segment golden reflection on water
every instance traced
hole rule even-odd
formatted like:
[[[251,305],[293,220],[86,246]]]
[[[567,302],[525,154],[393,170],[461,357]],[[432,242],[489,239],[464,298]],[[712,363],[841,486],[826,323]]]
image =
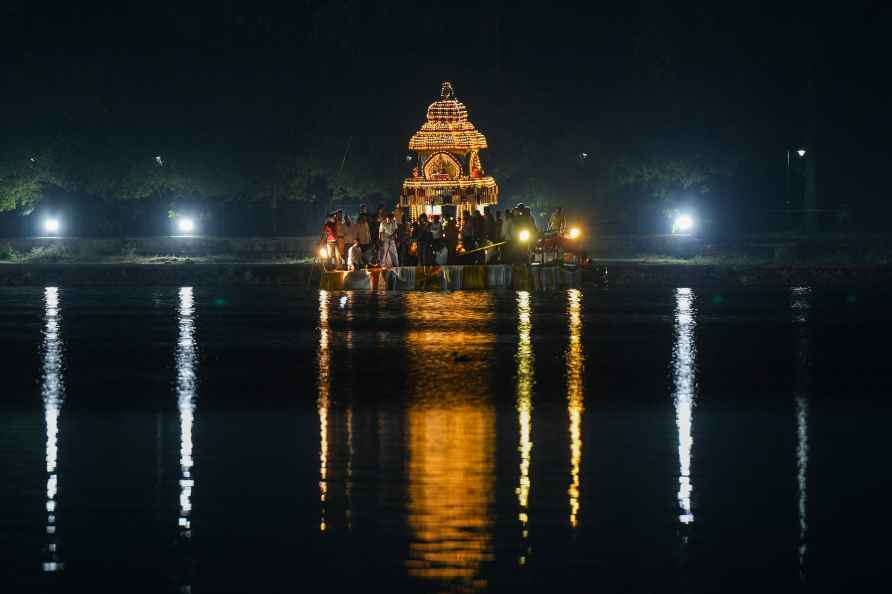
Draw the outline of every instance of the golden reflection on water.
[[[572,528],[577,528],[580,502],[580,469],[582,454],[581,420],[584,407],[583,371],[584,359],[582,344],[582,319],[581,315],[582,293],[577,289],[570,289],[568,293],[569,344],[565,359],[566,363],[570,445],[570,484],[568,489],[569,499],[569,522]]]
[[[696,347],[695,343],[696,311],[693,291],[688,288],[678,288],[676,292],[675,325],[673,355],[672,359],[674,386],[673,398],[674,402],[678,435],[679,473],[679,488],[678,492],[679,520],[682,524],[691,524],[694,520],[692,501],[693,484],[691,477],[692,449],[693,445],[692,426],[696,384]]]
[[[45,457],[47,478],[46,491],[46,510],[47,514],[46,531],[48,540],[45,560],[42,563],[42,571],[47,572],[54,572],[63,570],[57,530],[57,512],[58,490],[59,426],[64,395],[63,368],[63,345],[61,337],[61,309],[58,289],[54,287],[47,287],[44,294],[45,320],[42,354],[41,394],[45,411],[46,436]]]
[[[347,436],[347,451],[346,474],[345,493],[346,501],[345,520],[348,531],[352,530],[353,501],[352,497],[353,485],[353,459],[354,455],[353,426],[353,405],[351,400],[348,404],[346,412]],[[348,292],[341,300],[341,307],[346,309],[346,315],[347,329],[345,339],[348,360],[352,368],[355,364],[353,358],[354,345],[353,340],[353,292]]]
[[[317,354],[318,370],[317,383],[318,387],[317,402],[317,409],[319,420],[320,444],[319,455],[320,532],[324,532],[327,528],[326,519],[326,507],[328,491],[328,459],[329,451],[328,418],[330,398],[330,369],[331,361],[330,346],[331,332],[329,326],[329,295],[327,291],[319,290],[319,342]]]
[[[411,537],[407,567],[410,576],[449,584],[450,591],[483,591],[488,586],[481,573],[482,565],[492,558],[492,543],[495,437],[495,410],[489,399],[490,390],[485,381],[495,346],[495,334],[487,327],[492,314],[492,296],[487,293],[410,293],[405,296],[407,318],[410,324],[407,340],[410,395],[407,415],[408,477],[407,514]]]
[[[517,321],[518,347],[516,357],[517,373],[517,386],[516,405],[519,427],[519,440],[518,449],[520,456],[519,478],[516,490],[519,511],[518,516],[521,527],[523,549],[518,561],[522,565],[526,563],[529,553],[528,531],[529,515],[529,497],[531,485],[530,476],[533,444],[531,440],[532,418],[532,389],[534,378],[534,361],[531,340],[532,323],[531,318],[530,295],[529,291],[517,291]]]
[[[806,568],[808,523],[807,519],[807,480],[809,447],[808,442],[809,396],[809,335],[808,328],[811,287],[797,287],[792,289],[792,300],[791,305],[793,321],[797,326],[795,349],[794,378],[794,395],[795,399],[797,444],[796,451],[796,477],[798,501],[799,539],[798,550],[799,575],[804,581]]]
[[[191,538],[192,492],[195,484],[193,474],[194,461],[193,454],[193,432],[195,411],[196,381],[195,365],[197,356],[197,350],[194,325],[194,303],[193,288],[183,286],[178,293],[178,337],[175,357],[177,378],[176,388],[180,425],[180,487],[178,524],[181,536]]]

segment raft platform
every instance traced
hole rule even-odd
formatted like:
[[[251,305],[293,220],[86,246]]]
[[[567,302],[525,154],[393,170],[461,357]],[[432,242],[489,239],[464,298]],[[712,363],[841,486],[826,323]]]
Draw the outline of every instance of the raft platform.
[[[416,266],[397,267],[388,269],[374,268],[355,271],[322,271],[319,289],[334,291],[346,290],[401,291],[436,290],[553,290],[582,287],[582,271],[567,269],[560,266],[532,266],[520,264],[516,265],[474,265]]]

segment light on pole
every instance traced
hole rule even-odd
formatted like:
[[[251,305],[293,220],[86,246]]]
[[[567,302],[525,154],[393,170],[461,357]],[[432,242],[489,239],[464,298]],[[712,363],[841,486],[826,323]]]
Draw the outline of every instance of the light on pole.
[[[192,235],[195,229],[195,224],[193,219],[189,217],[180,217],[177,221],[177,230],[184,235]]]
[[[789,147],[786,151],[786,158],[785,199],[787,211],[791,209],[790,188],[790,178],[791,156],[791,150]],[[803,147],[795,150],[796,154],[801,158],[804,158],[807,152]]]
[[[61,226],[59,219],[54,217],[51,217],[44,220],[43,225],[44,230],[47,236],[53,236],[58,235],[60,230]]]

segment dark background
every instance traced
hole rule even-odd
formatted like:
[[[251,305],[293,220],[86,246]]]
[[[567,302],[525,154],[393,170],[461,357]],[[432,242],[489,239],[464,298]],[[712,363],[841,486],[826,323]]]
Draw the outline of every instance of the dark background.
[[[334,201],[393,204],[407,170],[406,145],[444,81],[449,79],[491,145],[482,162],[502,187],[503,205],[524,201],[543,211],[559,203],[605,231],[658,231],[669,208],[693,207],[716,228],[730,233],[787,229],[791,218],[772,211],[802,208],[807,167],[814,167],[818,208],[833,211],[822,215],[822,230],[887,230],[892,213],[886,198],[890,126],[886,36],[892,11],[881,2],[849,2],[829,9],[812,2],[665,3],[646,0],[591,6],[571,3],[431,2],[303,2],[127,3],[58,6],[12,1],[0,8],[0,39],[9,62],[3,70],[3,156],[19,164],[30,154],[62,163],[65,173],[42,184],[41,197],[4,216],[0,231],[13,235],[27,228],[16,215],[52,208],[81,213],[80,227],[94,233],[161,232],[167,210],[199,202],[219,232],[292,233],[319,226],[317,216]],[[157,154],[180,181],[158,183],[143,191],[141,168],[150,169]],[[807,147],[807,160],[792,159],[790,193],[785,195],[786,150]],[[286,215],[281,204],[296,203]]]

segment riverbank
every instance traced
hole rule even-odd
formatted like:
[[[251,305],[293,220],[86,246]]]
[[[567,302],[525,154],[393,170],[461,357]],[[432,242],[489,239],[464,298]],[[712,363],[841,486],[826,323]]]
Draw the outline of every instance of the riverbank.
[[[64,262],[87,263],[161,263],[165,260],[178,260],[194,258],[217,261],[292,262],[312,257],[319,245],[319,238],[303,236],[287,237],[223,237],[201,236],[166,236],[162,237],[93,238],[59,237],[38,237],[23,239],[0,239],[0,261],[28,263],[33,262],[47,263]]]
[[[175,262],[162,263],[0,263],[0,286],[137,286],[290,286],[308,288],[318,288],[320,280],[320,266],[306,263],[248,262],[198,262],[187,258]]]
[[[595,234],[582,240],[582,250],[598,261],[688,265],[749,266],[834,267],[892,265],[892,234],[880,234],[793,236],[789,235],[765,235],[712,239],[690,236],[664,235],[631,235],[613,236]],[[119,263],[152,264],[190,260],[226,263],[255,262],[295,263],[313,258],[320,245],[318,236],[254,237],[168,236],[162,237],[90,238],[60,237],[39,237],[20,239],[0,239],[0,262],[35,263]]]
[[[320,266],[311,263],[273,262],[227,262],[178,259],[164,263],[101,262],[87,263],[0,263],[0,286],[242,286],[286,286],[312,290],[320,288]],[[657,263],[630,260],[614,261],[596,261],[582,276],[582,287],[631,288],[681,287],[777,287],[800,286],[827,287],[892,287],[892,265],[841,266],[837,265],[806,266]]]
[[[625,260],[621,261],[596,261],[588,275],[583,280],[583,285],[616,288],[697,287],[722,288],[775,287],[809,286],[814,287],[892,287],[892,265],[883,264],[869,265],[823,265],[725,264],[681,263],[674,262],[658,263],[643,261]]]

